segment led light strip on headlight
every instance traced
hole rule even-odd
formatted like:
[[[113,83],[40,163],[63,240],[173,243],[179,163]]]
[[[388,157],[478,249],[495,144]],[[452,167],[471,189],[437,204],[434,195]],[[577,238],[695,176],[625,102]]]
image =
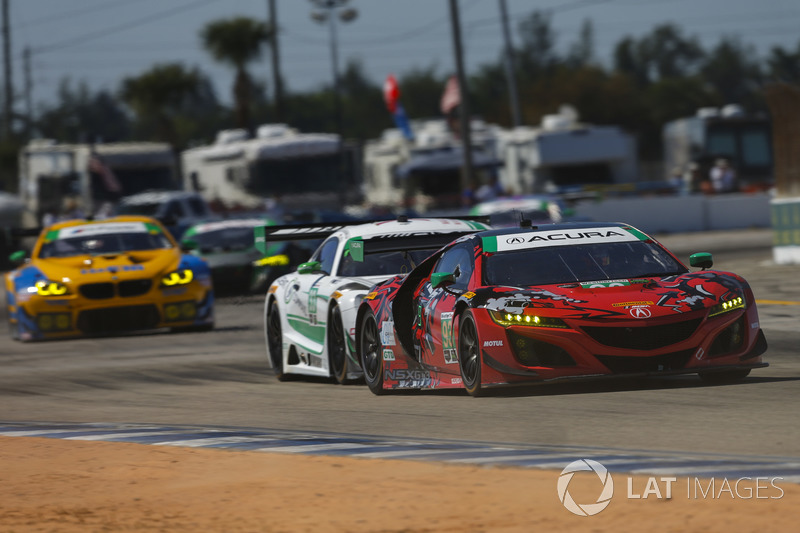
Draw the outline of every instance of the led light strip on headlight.
[[[744,298],[740,296],[727,301],[716,305],[711,308],[708,316],[711,317],[715,316],[732,311],[736,309],[741,309],[745,307],[745,302]]]
[[[40,281],[35,284],[35,292],[41,296],[62,296],[67,294],[68,290],[66,286],[60,283],[51,281]]]
[[[170,273],[164,276],[161,281],[162,285],[166,286],[170,286],[183,285],[190,283],[193,279],[193,274],[192,270],[188,269],[184,269],[182,270]]]
[[[490,311],[491,318],[498,324],[504,326],[525,326],[555,328],[568,328],[567,324],[561,319],[549,317],[541,317],[537,315],[508,313],[500,311]]]

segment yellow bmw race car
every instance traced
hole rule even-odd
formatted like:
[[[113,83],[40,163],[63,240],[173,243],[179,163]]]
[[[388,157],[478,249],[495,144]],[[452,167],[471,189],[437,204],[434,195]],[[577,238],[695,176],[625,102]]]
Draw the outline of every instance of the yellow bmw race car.
[[[12,261],[26,263],[5,275],[10,334],[13,338],[23,341],[163,328],[178,330],[210,330],[214,323],[214,294],[208,265],[201,258],[183,253],[173,238],[157,220],[141,216],[124,216],[97,221],[75,220],[58,223],[44,229],[33,248],[30,259],[25,260],[24,251],[11,254]]]

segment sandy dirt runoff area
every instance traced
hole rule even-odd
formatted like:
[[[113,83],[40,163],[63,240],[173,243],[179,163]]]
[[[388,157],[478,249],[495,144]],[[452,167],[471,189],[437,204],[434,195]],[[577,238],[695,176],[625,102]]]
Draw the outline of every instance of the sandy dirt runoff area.
[[[86,442],[36,438],[0,437],[0,530],[4,533],[37,532],[83,533],[88,532],[383,532],[674,531],[679,532],[796,531],[800,507],[800,485],[774,480],[735,481],[730,479],[664,481],[614,472],[614,494],[607,507],[594,516],[582,517],[570,513],[560,502],[557,488],[560,471],[471,466],[417,461],[380,460],[168,447],[124,443]],[[601,480],[592,472],[580,472],[565,486],[575,503],[594,503],[604,490]]]

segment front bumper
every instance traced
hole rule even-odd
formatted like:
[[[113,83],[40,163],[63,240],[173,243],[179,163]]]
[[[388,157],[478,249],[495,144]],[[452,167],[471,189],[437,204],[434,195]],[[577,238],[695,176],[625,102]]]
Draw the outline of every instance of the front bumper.
[[[10,308],[9,318],[12,335],[22,340],[35,340],[147,330],[171,327],[188,327],[210,325],[214,320],[214,294],[210,283],[196,281],[182,287],[164,288],[156,286],[144,294],[135,296],[120,296],[118,291],[108,294],[93,294],[93,298],[86,297],[78,291],[65,297],[17,296],[14,306]]]

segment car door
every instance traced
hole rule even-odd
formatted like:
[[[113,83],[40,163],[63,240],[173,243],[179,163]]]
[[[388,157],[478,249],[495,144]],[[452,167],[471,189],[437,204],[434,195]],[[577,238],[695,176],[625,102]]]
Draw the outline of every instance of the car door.
[[[467,291],[470,279],[474,270],[474,245],[469,241],[454,246],[442,254],[431,273],[452,273],[455,277],[455,283],[446,288],[440,287],[434,289],[431,285],[430,277],[424,281],[418,293],[417,306],[417,321],[414,326],[418,329],[415,336],[419,343],[419,353],[420,361],[448,373],[459,374],[457,350],[457,340],[455,336],[454,325],[458,318],[454,314],[455,303],[459,295]]]
[[[287,310],[286,316],[289,325],[292,330],[303,337],[301,345],[306,349],[310,357],[305,363],[322,368],[326,363],[321,359],[325,338],[325,323],[324,306],[319,304],[321,299],[320,288],[329,278],[340,243],[338,237],[330,237],[318,248],[309,261],[318,263],[319,267],[307,272],[297,271],[295,276],[291,280],[284,296],[284,304]],[[301,352],[301,359],[304,359],[305,352]]]

